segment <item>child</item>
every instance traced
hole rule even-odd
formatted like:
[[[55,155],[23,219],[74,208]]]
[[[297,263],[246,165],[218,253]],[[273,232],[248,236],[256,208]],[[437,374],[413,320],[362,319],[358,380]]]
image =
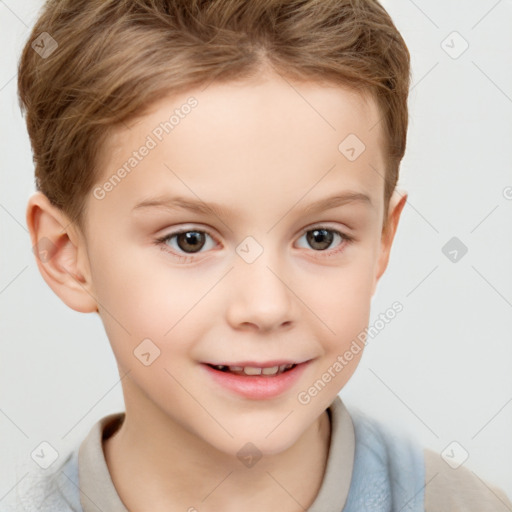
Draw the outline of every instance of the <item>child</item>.
[[[18,510],[259,512],[452,511],[512,510],[512,505],[503,492],[488,486],[462,466],[454,470],[437,455],[395,435],[374,420],[346,408],[338,394],[354,372],[362,355],[372,296],[387,264],[406,195],[395,190],[406,142],[410,64],[408,50],[387,12],[374,0],[61,0],[47,3],[21,56],[18,86],[34,153],[38,191],[28,201],[27,222],[42,277],[72,310],[99,313],[117,360],[127,411],[103,417],[74,451],[52,469],[15,489]]]

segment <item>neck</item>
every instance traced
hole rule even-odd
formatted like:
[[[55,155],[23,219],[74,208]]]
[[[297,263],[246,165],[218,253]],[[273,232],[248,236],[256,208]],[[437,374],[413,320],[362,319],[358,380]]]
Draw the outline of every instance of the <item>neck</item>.
[[[221,510],[226,512],[235,511],[298,512],[307,509],[313,502],[321,486],[328,456],[331,430],[328,412],[324,411],[293,445],[284,451],[275,455],[264,455],[253,467],[244,467],[238,458],[220,451],[169,419],[162,425],[161,411],[151,418],[151,414],[131,414],[127,404],[125,419],[118,431],[102,442],[107,464],[112,480],[121,500],[131,512],[139,512],[150,509],[155,512],[175,510],[210,512]]]

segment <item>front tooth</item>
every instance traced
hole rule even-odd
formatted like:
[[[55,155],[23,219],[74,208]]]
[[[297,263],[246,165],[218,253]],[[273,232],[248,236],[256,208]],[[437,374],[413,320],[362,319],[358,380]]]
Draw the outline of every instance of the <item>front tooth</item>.
[[[267,368],[263,368],[261,372],[265,375],[275,375],[279,370],[279,366],[275,366],[273,367]]]
[[[260,375],[262,371],[262,369],[261,368],[249,367],[245,367],[244,369],[244,373],[248,375]]]

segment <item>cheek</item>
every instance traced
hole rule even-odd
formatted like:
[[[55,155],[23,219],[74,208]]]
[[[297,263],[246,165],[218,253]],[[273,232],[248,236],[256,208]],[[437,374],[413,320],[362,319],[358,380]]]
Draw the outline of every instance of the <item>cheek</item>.
[[[372,271],[373,259],[369,257],[359,259],[357,263],[337,269],[324,279],[325,286],[317,286],[309,295],[311,308],[321,320],[326,334],[323,340],[324,364],[325,370],[347,351],[352,352],[347,356],[350,360],[344,361],[342,374],[335,379],[337,387],[341,382],[346,382],[355,369],[362,355],[364,345],[360,342],[361,337],[368,325],[370,317],[371,300],[374,277]]]
[[[343,325],[349,322],[356,322],[366,317],[370,306],[374,279],[373,270],[373,260],[360,257],[356,262],[333,269],[316,282],[315,286],[310,286],[308,296],[317,309],[319,313],[327,314],[334,325]]]
[[[95,297],[99,305],[100,314],[108,336],[112,344],[129,343],[133,345],[146,337],[160,335],[168,329],[170,320],[162,314],[162,310],[172,311],[168,304],[161,299],[165,297],[164,291],[166,283],[162,281],[162,275],[158,280],[154,267],[143,260],[137,251],[123,247],[119,241],[98,240],[96,246],[90,251],[91,273]],[[169,292],[168,298],[173,296]],[[167,319],[167,329],[165,324]]]
[[[119,365],[126,370],[139,368],[142,354],[149,353],[152,368],[160,367],[171,368],[180,363],[182,355],[186,355],[203,336],[199,319],[205,316],[204,303],[199,300],[207,290],[207,285],[200,286],[186,274],[174,271],[168,266],[148,259],[147,254],[151,249],[146,248],[144,251],[132,250],[129,256],[127,251],[114,251],[101,250],[96,253],[91,267],[96,296],[105,330]],[[154,252],[158,255],[159,248],[154,248]]]
[[[172,280],[170,273],[162,272],[162,265],[158,265],[159,249],[151,246],[145,247],[127,243],[123,238],[113,239],[103,239],[99,237],[90,252],[92,278],[97,299],[105,309],[112,313],[121,324],[136,324],[135,319],[145,318],[149,314],[152,321],[151,315],[157,315],[160,309],[166,307],[175,296],[175,292],[170,285]]]

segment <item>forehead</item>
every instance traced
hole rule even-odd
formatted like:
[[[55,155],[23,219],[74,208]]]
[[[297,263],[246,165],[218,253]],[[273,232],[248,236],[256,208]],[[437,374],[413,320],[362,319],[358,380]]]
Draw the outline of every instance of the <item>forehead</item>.
[[[102,175],[97,183],[101,185],[122,166],[130,171],[107,197],[128,212],[139,202],[166,191],[221,203],[260,204],[296,200],[307,194],[311,200],[318,199],[335,186],[372,195],[376,205],[383,191],[384,161],[380,114],[374,99],[346,87],[316,82],[294,82],[279,75],[266,75],[246,81],[219,83],[164,97],[154,102],[143,115],[113,130],[104,145],[101,165]],[[126,165],[143,146],[150,147],[143,157]]]

